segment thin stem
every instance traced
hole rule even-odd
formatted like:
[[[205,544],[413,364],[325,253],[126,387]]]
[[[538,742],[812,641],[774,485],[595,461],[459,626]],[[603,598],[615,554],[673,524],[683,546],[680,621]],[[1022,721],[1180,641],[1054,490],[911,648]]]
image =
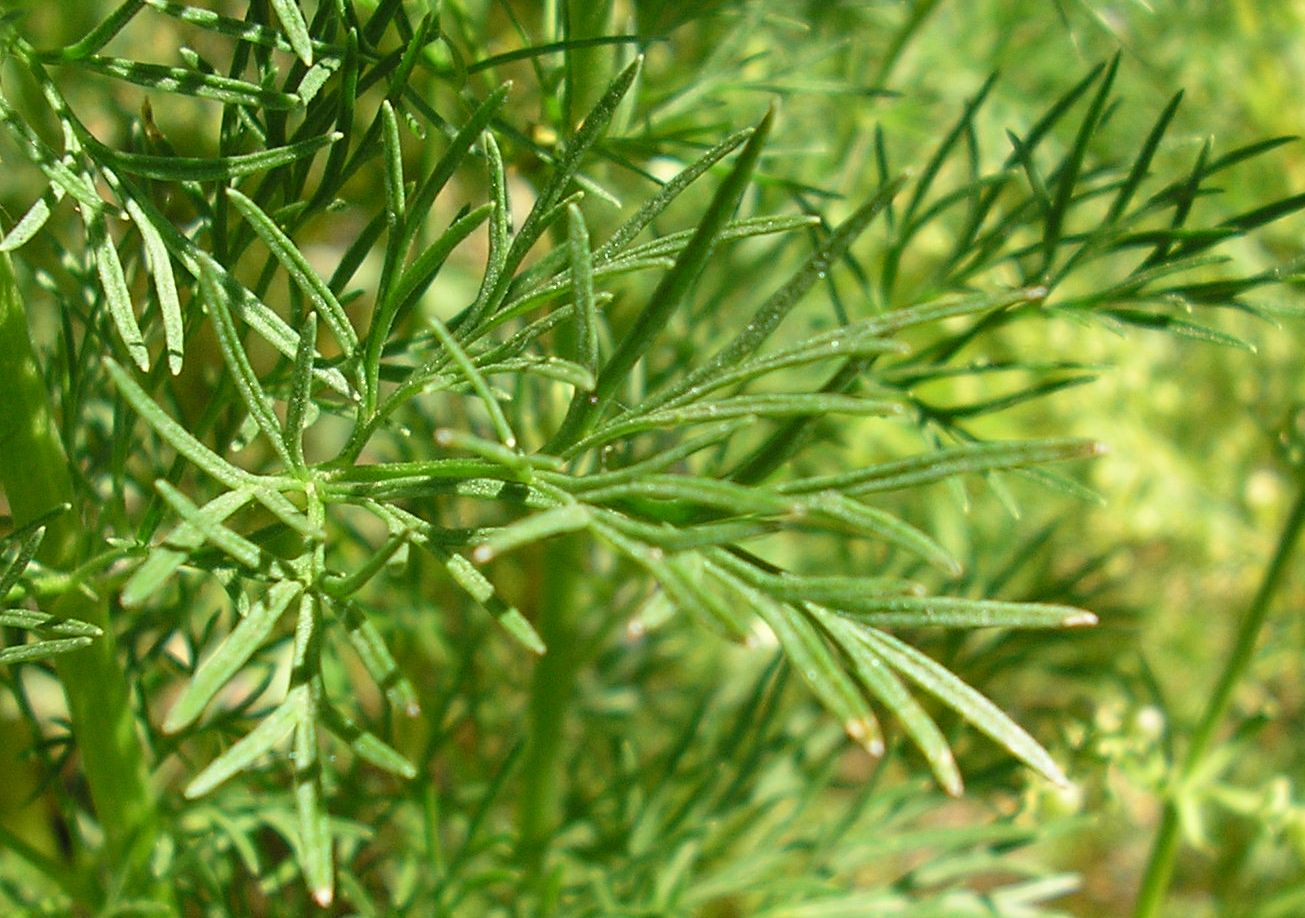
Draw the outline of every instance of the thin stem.
[[[536,627],[548,650],[536,663],[532,682],[529,711],[529,731],[522,770],[523,784],[519,815],[519,853],[532,874],[539,875],[550,841],[560,825],[566,786],[563,769],[564,729],[582,656],[576,617],[575,576],[578,572],[574,539],[555,539],[543,545],[540,575],[540,598]]]
[[[119,662],[106,599],[74,590],[59,598],[49,610],[57,616],[79,619],[100,627],[105,633],[86,648],[55,657],[55,668],[66,695],[74,735],[97,816],[105,834],[105,867],[133,894],[149,894],[148,863],[158,836],[157,804],[150,788],[144,754],[136,732],[128,691],[128,678]],[[51,415],[46,385],[37,365],[29,336],[26,311],[8,258],[0,257],[0,378],[7,388],[0,402],[0,478],[15,525],[20,526],[62,505],[76,505],[68,461]],[[37,559],[54,570],[74,570],[85,558],[81,543],[81,525],[76,510],[66,510],[49,522]]]
[[[1276,551],[1239,631],[1236,642],[1196,729],[1165,805],[1161,821],[1139,893],[1135,911],[1136,918],[1150,918],[1158,914],[1168,890],[1178,850],[1180,822],[1178,808],[1180,798],[1203,762],[1216,731],[1225,717],[1234,692],[1253,660],[1257,643],[1271,604],[1305,524],[1305,473],[1302,473],[1299,493],[1282,531]]]

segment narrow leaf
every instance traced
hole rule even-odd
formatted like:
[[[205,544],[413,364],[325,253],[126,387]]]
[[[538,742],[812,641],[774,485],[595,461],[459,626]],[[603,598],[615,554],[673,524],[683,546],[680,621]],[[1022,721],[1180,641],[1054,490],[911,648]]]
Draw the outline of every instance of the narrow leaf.
[[[417,769],[409,760],[391,746],[373,734],[363,729],[333,707],[325,706],[321,712],[327,728],[347,745],[359,757],[394,775],[409,780],[417,776]]]
[[[534,514],[496,531],[473,551],[472,560],[478,564],[485,564],[500,555],[529,544],[561,534],[583,530],[590,525],[591,518],[587,508],[577,503],[571,503],[540,513]]]
[[[290,453],[285,444],[285,433],[282,429],[258,377],[251,366],[228,308],[228,294],[217,275],[201,265],[200,291],[208,307],[222,354],[236,389],[258,427],[286,466],[294,465]]]
[[[200,547],[205,542],[204,529],[184,519],[181,524],[159,545],[153,548],[145,560],[129,579],[123,589],[120,600],[126,608],[136,608],[157,591],[185,562],[190,552]],[[198,512],[219,526],[225,519],[252,499],[252,489],[241,488],[224,493],[208,503]]]
[[[388,100],[383,100],[381,109],[387,220],[391,221],[395,227],[403,220],[406,207],[402,151],[397,120],[393,107]]]
[[[838,491],[853,496],[917,486],[962,474],[1016,468],[1048,462],[1101,455],[1106,447],[1098,441],[1075,439],[1047,439],[997,443],[971,444],[934,451],[886,463],[871,465],[848,472],[802,479],[777,484],[774,489],[787,494],[798,494],[826,490]]]
[[[850,737],[876,758],[884,753],[884,743],[877,722],[865,698],[831,652],[823,637],[802,612],[791,606],[776,602],[746,587],[740,587],[754,594],[756,600],[754,610],[774,633],[790,664],[821,702],[840,722]]]
[[[437,338],[472,387],[486,409],[496,433],[503,445],[509,449],[514,449],[518,442],[497,399],[486,380],[463,349],[438,317],[431,315],[428,321]]]
[[[299,341],[295,356],[291,379],[291,391],[287,402],[286,419],[284,427],[284,442],[293,466],[302,469],[304,465],[303,435],[311,405],[313,357],[316,345],[317,319],[314,313],[307,311],[298,331]]]
[[[228,198],[236,207],[286,270],[295,283],[307,296],[330,329],[346,355],[352,355],[357,345],[358,339],[341,304],[327,284],[312,268],[296,245],[256,203],[232,187],[227,192]]]
[[[852,664],[854,674],[867,692],[892,712],[929,764],[939,785],[951,796],[958,797],[963,793],[963,782],[950,746],[938,726],[900,680],[875,652],[865,646],[858,628],[836,615],[825,612],[817,607],[807,607]]]
[[[658,216],[690,185],[747,140],[754,132],[754,128],[747,128],[732,134],[712,148],[666,183],[657,193],[646,201],[639,210],[616,230],[613,234],[594,254],[594,262],[601,262],[609,260],[622,252],[633,239]]]
[[[859,633],[864,646],[882,658],[885,662],[945,704],[1020,760],[1059,786],[1069,786],[1069,781],[1059,767],[1040,744],[988,699],[930,658],[894,637],[873,628],[864,628]]]
[[[0,609],[0,626],[16,628],[66,636],[94,638],[103,635],[102,629],[92,624],[74,619],[59,618],[49,614],[23,609]]]
[[[950,576],[959,576],[962,570],[959,562],[940,545],[926,534],[892,514],[864,504],[837,492],[825,491],[800,504],[802,513],[825,517],[858,531],[871,533],[926,560]]]
[[[342,602],[341,607],[348,638],[364,667],[380,689],[385,692],[390,701],[408,716],[414,717],[421,713],[414,688],[406,676],[402,673],[375,625],[355,602]]]
[[[306,22],[296,0],[270,0],[271,5],[277,16],[295,53],[306,66],[311,66],[313,62],[312,43]]]
[[[103,56],[91,56],[81,61],[79,65],[96,72],[143,86],[156,91],[202,97],[233,105],[246,106],[261,110],[288,110],[300,107],[302,101],[296,96],[239,80],[188,68],[174,67]]]
[[[577,346],[576,361],[590,370],[596,372],[599,364],[598,315],[593,284],[593,263],[590,248],[588,231],[579,208],[571,204],[568,208],[568,233],[573,301],[575,309]],[[576,391],[576,398],[583,397],[581,391]]]
[[[172,375],[177,375],[182,369],[184,345],[184,322],[170,256],[161,235],[134,199],[128,199],[126,209],[141,235],[146,261],[157,295],[163,324],[165,345],[169,368]]]
[[[49,218],[53,204],[62,197],[62,192],[52,187],[33,203],[24,214],[13,226],[0,242],[0,253],[15,251],[33,238]]]
[[[594,393],[598,404],[585,401],[576,406],[555,439],[564,443],[584,434],[593,417],[615,393],[674,313],[683,303],[704,267],[719,234],[736,209],[748,185],[770,131],[775,112],[771,108],[748,140],[732,170],[718,189],[694,232],[693,237],[651,295],[647,304],[600,372]]]
[[[277,709],[267,716],[248,734],[228,749],[195,777],[185,789],[184,796],[192,800],[208,793],[236,774],[250,767],[288,736],[302,717],[302,711],[306,701],[306,688],[293,690]]]
[[[300,593],[301,585],[292,581],[279,581],[272,586],[248,611],[226,638],[203,660],[168,714],[163,726],[164,733],[176,733],[192,724],[217,694],[240,670],[262,645],[290,603]]]
[[[219,157],[191,157],[146,154],[118,151],[108,147],[96,148],[97,155],[102,156],[115,170],[157,181],[184,182],[226,182],[239,177],[269,171],[310,157],[324,147],[336,142],[342,138],[342,134],[337,132],[314,136],[304,140],[265,150]]]
[[[89,636],[46,640],[9,647],[0,648],[0,664],[14,664],[34,662],[89,646],[94,641]]]
[[[183,427],[163,411],[135,381],[113,359],[105,357],[104,365],[119,392],[133,408],[159,436],[197,467],[218,481],[233,489],[256,482],[256,477],[230,464],[196,439]]]
[[[1058,628],[1091,626],[1097,623],[1096,615],[1081,609],[1063,605],[985,600],[951,597],[882,597],[866,596],[859,599],[851,599],[842,606],[853,617],[879,627],[909,627],[936,626],[960,628]]]
[[[258,546],[223,526],[214,522],[211,515],[202,512],[179,491],[162,478],[155,482],[156,489],[173,510],[202,534],[205,539],[248,568],[257,569],[260,565],[262,554]]]
[[[150,365],[149,354],[135,316],[128,287],[117,250],[109,234],[103,208],[98,208],[92,211],[82,210],[87,236],[87,246],[91,250],[109,313],[116,330],[133,362],[143,371],[147,371]]]
[[[294,731],[294,790],[299,838],[299,865],[318,907],[327,908],[334,899],[333,841],[328,818],[322,799],[321,769],[315,721],[306,709],[301,714]]]

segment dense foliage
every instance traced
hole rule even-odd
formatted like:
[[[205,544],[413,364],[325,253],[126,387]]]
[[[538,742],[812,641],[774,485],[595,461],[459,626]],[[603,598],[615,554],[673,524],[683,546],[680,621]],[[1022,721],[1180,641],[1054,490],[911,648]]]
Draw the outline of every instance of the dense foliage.
[[[1106,359],[1159,329],[1195,347],[1254,348],[1235,319],[1283,314],[1292,260],[1238,252],[1250,235],[1305,207],[1305,196],[1268,192],[1223,208],[1210,200],[1280,156],[1286,138],[1175,142],[1182,93],[1150,106],[1120,100],[1121,56],[1050,77],[1034,103],[958,63],[950,95],[932,99],[902,80],[939,4],[811,4],[797,20],[782,3],[461,3],[130,0],[68,24],[15,14],[3,22],[5,163],[12,165],[0,277],[1,478],[13,523],[0,579],[5,746],[23,750],[0,824],[0,902],[27,913],[302,914],[309,902],[347,914],[1040,914],[1079,882],[1044,853],[1084,828],[1072,815],[1104,769],[1158,767],[1171,777],[1157,863],[1172,857],[1179,824],[1199,826],[1199,777],[1290,559],[1299,506],[1191,748],[1157,749],[1167,706],[1131,652],[1133,613],[1112,581],[1110,544],[1060,545],[1052,534],[1102,500],[1084,471],[1114,435],[1107,411],[1083,411]],[[1110,722],[1121,685],[1133,725]],[[1147,875],[1154,896],[1168,886],[1167,864]]]

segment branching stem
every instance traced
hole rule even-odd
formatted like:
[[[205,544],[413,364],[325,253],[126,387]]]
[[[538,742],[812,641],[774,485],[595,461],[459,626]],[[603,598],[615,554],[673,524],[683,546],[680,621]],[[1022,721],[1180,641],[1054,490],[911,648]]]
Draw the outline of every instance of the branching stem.
[[[1233,693],[1253,661],[1255,650],[1269,610],[1305,524],[1305,473],[1300,473],[1300,490],[1280,536],[1277,548],[1238,633],[1236,642],[1211,695],[1204,713],[1193,734],[1181,766],[1176,773],[1141,885],[1135,910],[1136,918],[1151,918],[1159,914],[1168,890],[1178,850],[1180,823],[1179,804],[1193,777],[1200,770],[1216,731],[1227,713]]]

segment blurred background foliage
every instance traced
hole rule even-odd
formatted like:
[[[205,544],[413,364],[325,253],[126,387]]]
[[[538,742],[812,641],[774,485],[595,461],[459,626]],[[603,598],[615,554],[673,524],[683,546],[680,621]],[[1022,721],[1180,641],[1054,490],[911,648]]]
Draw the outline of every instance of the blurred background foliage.
[[[774,829],[809,856],[810,884],[826,876],[888,890],[847,908],[893,908],[893,894],[931,888],[952,864],[936,829],[988,821],[993,852],[1033,841],[1039,887],[988,901],[1004,913],[1081,883],[1055,906],[1073,914],[1122,914],[1131,903],[1157,817],[1168,746],[1194,722],[1269,555],[1292,492],[1305,429],[1300,290],[1281,284],[1248,295],[1270,319],[1227,310],[1217,328],[1252,344],[1257,352],[1170,336],[1061,321],[1005,329],[983,356],[997,361],[1005,352],[1104,367],[1089,384],[982,418],[975,426],[992,439],[1063,435],[1101,437],[1112,450],[1090,468],[1099,505],[1018,487],[1014,504],[978,486],[966,496],[936,485],[909,513],[967,563],[956,593],[1076,603],[1099,612],[1103,625],[1091,636],[963,635],[936,640],[930,651],[993,697],[1051,749],[1079,786],[1069,796],[1030,782],[982,743],[962,749],[971,795],[945,804],[919,781],[920,763],[903,750],[877,771],[835,749],[837,735],[750,656],[669,632],[637,639],[595,633],[594,668],[582,689],[583,735],[576,744],[577,808],[598,814],[574,847],[598,851],[618,836],[634,852],[655,818],[689,820],[695,859],[752,832],[758,859],[766,836],[760,800],[807,791],[812,799]],[[983,158],[998,162],[1010,152],[1004,129],[1018,132],[1093,66],[1122,50],[1117,106],[1092,155],[1125,163],[1177,88],[1187,92],[1154,171],[1183,174],[1209,139],[1216,154],[1260,138],[1297,133],[1305,121],[1305,8],[1298,3],[1053,0],[807,0],[624,0],[575,6],[599,11],[576,31],[632,27],[651,38],[636,116],[649,122],[627,148],[615,137],[597,174],[636,201],[652,187],[638,171],[680,158],[757,119],[774,95],[783,107],[755,194],[769,206],[843,216],[878,184],[876,128],[894,165],[920,164],[991,72],[1001,74],[977,122]],[[1178,869],[1174,914],[1298,914],[1305,909],[1305,679],[1305,564],[1289,574],[1251,679],[1235,697],[1234,731]],[[577,99],[558,99],[562,57],[536,56],[467,75],[481,93],[512,77],[514,144],[505,148],[517,200],[527,200],[533,165],[591,103],[626,50],[598,47],[570,61],[594,76],[575,80]],[[514,712],[476,694],[477,673],[435,670],[419,688],[458,710],[447,735],[421,739],[447,745],[450,794],[486,794],[484,763],[505,760]],[[72,105],[106,143],[145,143],[154,129],[183,153],[212,132],[207,108],[165,99],[142,132],[140,93],[118,82],[66,86]],[[452,44],[473,60],[550,40],[559,1],[445,0],[442,16]],[[716,775],[709,743],[681,762],[661,724],[683,724],[693,710],[722,743],[741,741],[729,711],[756,703],[753,687],[790,712],[783,729],[755,741],[773,754],[756,774]],[[1214,221],[1305,189],[1305,147],[1294,142],[1223,176],[1221,193],[1197,202]],[[687,776],[683,800],[660,800],[649,785],[641,822],[585,776],[619,769],[652,752]],[[76,40],[115,5],[87,0],[74,3],[4,3],[25,16],[24,32],[51,46]],[[453,662],[456,642],[483,642],[478,667],[511,667],[513,658],[472,615],[433,636],[413,626],[404,652],[415,662]],[[1304,222],[1289,218],[1225,248],[1244,272],[1266,271],[1301,256]],[[666,860],[650,856],[594,877],[614,901],[668,901]],[[766,259],[800,257],[782,245],[760,242],[730,246],[703,280],[698,306],[741,289],[726,280]],[[153,33],[134,26],[114,41],[113,52],[152,60],[151,50],[204,39],[180,24],[152,18]],[[0,205],[12,217],[28,207],[34,178],[1,146]],[[474,295],[483,251],[439,278],[450,304]],[[737,673],[737,684],[709,702],[671,667]],[[692,905],[717,909],[756,878],[722,871]],[[831,277],[830,302],[872,300],[883,293],[848,271]],[[904,264],[897,287],[902,303],[929,292],[927,272]],[[878,851],[865,839],[900,819],[899,852]],[[347,225],[316,241],[324,265],[350,241]],[[941,404],[979,396],[961,381],[928,390]],[[534,571],[502,566],[497,575],[526,597]],[[596,238],[618,221],[618,209],[590,208]],[[921,266],[950,243],[943,235],[917,245]],[[414,790],[397,824],[435,805]],[[357,194],[379,194],[379,169],[356,178]],[[476,859],[496,842],[473,843],[474,825],[458,858]],[[938,901],[938,915],[983,906],[983,900]],[[632,602],[615,585],[603,599],[616,609]],[[6,73],[6,93],[22,96],[22,74]],[[440,199],[449,217],[470,192]],[[882,444],[865,443],[865,461],[883,456]],[[629,786],[650,780],[630,765]],[[427,590],[414,566],[411,590]]]

